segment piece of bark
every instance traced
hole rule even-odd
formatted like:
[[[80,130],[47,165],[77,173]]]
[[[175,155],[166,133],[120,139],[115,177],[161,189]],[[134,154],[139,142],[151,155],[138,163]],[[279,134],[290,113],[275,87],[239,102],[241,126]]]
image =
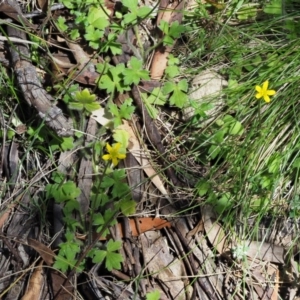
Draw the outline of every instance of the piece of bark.
[[[78,187],[81,191],[79,197],[77,198],[80,206],[80,211],[84,217],[88,213],[90,204],[90,196],[91,190],[93,183],[92,178],[93,170],[93,166],[92,162],[91,157],[84,156],[81,160],[78,175]],[[97,131],[97,122],[91,117],[88,122],[86,133],[86,137],[85,146],[87,146],[93,141]]]
[[[14,70],[18,84],[22,92],[24,98],[30,106],[35,107],[39,115],[45,122],[48,126],[55,130],[56,133],[60,136],[70,136],[73,134],[71,125],[65,117],[62,112],[54,103],[54,99],[43,88],[38,78],[35,68],[29,60],[30,56],[29,49],[27,44],[19,43],[16,42],[12,44],[11,43],[9,48],[11,56],[12,66]],[[26,41],[26,33],[10,26],[8,26],[7,30],[9,37],[15,37]]]

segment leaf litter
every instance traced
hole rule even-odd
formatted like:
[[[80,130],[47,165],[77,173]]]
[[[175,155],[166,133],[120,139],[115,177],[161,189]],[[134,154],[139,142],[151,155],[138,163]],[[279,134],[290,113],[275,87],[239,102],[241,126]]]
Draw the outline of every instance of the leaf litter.
[[[57,161],[49,161],[38,153],[26,158],[26,164],[37,170],[31,179],[20,160],[22,150],[14,140],[3,146],[2,154],[7,162],[3,163],[4,172],[1,176],[2,193],[1,220],[0,297],[6,299],[49,299],[51,294],[56,299],[87,298],[89,293],[98,298],[106,296],[110,299],[141,299],[155,290],[161,299],[229,299],[238,286],[242,287],[242,279],[246,278],[248,298],[277,299],[279,276],[278,266],[285,263],[285,245],[276,245],[267,242],[243,241],[229,237],[210,207],[196,208],[193,216],[178,216],[178,207],[184,207],[186,201],[193,201],[191,195],[167,183],[180,181],[164,159],[156,160],[157,153],[148,149],[154,146],[161,155],[166,155],[161,143],[162,136],[155,123],[140,105],[139,109],[149,136],[132,123],[129,99],[122,102],[123,109],[111,109],[109,118],[103,111],[99,106],[85,87],[99,85],[109,93],[115,93],[116,89],[123,95],[126,91],[119,79],[124,66],[112,67],[106,81],[98,82],[99,72],[95,67],[94,57],[88,54],[79,43],[70,43],[67,39],[61,38],[74,56],[60,48],[63,59],[58,58],[58,52],[52,54],[56,71],[82,85],[85,89],[77,94],[78,103],[72,103],[73,109],[93,111],[93,117],[83,117],[81,130],[86,136],[82,144],[71,150],[64,149]],[[92,190],[94,171],[89,145],[96,140],[98,131],[96,120],[102,126],[106,127],[112,120],[112,114],[119,130],[124,130],[129,136],[118,135],[118,139],[128,139],[128,148],[136,162],[126,167],[140,169],[148,178],[139,197],[138,215],[130,219],[125,217],[111,228],[107,251],[99,250],[94,257],[94,264],[90,270],[83,270],[77,277],[67,273],[63,274],[52,268],[55,252],[50,248],[53,241],[53,250],[66,239],[63,234],[64,222],[63,206],[57,203],[51,204],[53,221],[41,222],[48,218],[46,211],[41,213],[35,204],[40,202],[51,172],[56,168],[67,177],[76,179],[81,192],[78,204],[84,214],[77,219],[85,217],[90,205],[90,194]],[[44,115],[43,105],[48,105],[48,99],[44,104],[33,98],[30,105],[36,108],[41,118],[60,136],[74,128],[66,121],[58,107],[50,118]],[[182,20],[183,1],[173,1],[169,5],[164,1],[160,1],[156,25],[161,21],[178,26]],[[164,43],[155,50],[150,69],[151,79],[160,80],[164,73],[172,47],[168,45],[169,40],[165,38]],[[135,85],[132,97],[137,102],[139,79],[149,80],[148,73],[142,70],[140,61],[131,53],[131,59],[126,59],[130,66],[124,74],[126,83]],[[0,8],[2,13],[17,23],[22,23],[32,31],[37,27],[28,21],[18,4],[13,1],[7,0],[1,3]],[[213,76],[212,90],[199,92],[195,98],[202,98],[220,90],[228,83],[214,71],[209,71],[194,80],[194,85],[205,85],[206,76]],[[164,86],[166,93],[173,93],[171,102],[181,108],[187,91],[187,81],[176,82]],[[109,18],[103,11],[93,10],[88,21],[98,30],[105,28]],[[129,2],[124,0],[124,5],[131,9],[124,22],[130,22],[148,14],[150,10],[138,9]],[[242,252],[241,261],[233,260],[231,251],[244,242],[248,251]],[[110,255],[111,259],[106,266],[113,281],[101,275],[101,262]],[[89,37],[91,48],[96,47],[93,39],[101,37],[100,31],[95,30]],[[47,2],[38,1],[39,8],[47,12]],[[115,60],[121,62],[122,53],[112,51]],[[114,254],[120,250],[123,254],[122,260]],[[113,13],[111,3],[107,2],[108,12]],[[76,185],[72,185],[69,192],[76,193]],[[298,272],[294,264],[291,279]],[[18,82],[26,100],[26,90]],[[39,87],[44,98],[48,97],[43,88]],[[167,169],[166,175],[159,171],[160,167]],[[56,124],[57,116],[61,116],[62,123]],[[53,283],[47,288],[48,275]],[[168,38],[178,39],[176,32]],[[236,298],[242,298],[242,293],[238,290]],[[80,153],[81,148],[87,152],[86,156]],[[87,94],[89,100],[79,98]],[[78,173],[74,166],[79,161]],[[123,271],[114,271],[120,265]],[[219,110],[225,105],[220,101]],[[89,237],[78,236],[84,241]],[[20,271],[24,272],[22,276],[18,277]],[[50,275],[45,274],[47,268]]]

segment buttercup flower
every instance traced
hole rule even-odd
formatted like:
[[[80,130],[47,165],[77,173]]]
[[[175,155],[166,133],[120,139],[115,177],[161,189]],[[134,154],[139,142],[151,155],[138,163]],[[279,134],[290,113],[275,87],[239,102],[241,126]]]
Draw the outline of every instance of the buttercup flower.
[[[275,95],[276,91],[274,90],[268,90],[269,81],[268,80],[264,82],[262,86],[256,86],[255,89],[257,92],[258,93],[254,96],[258,99],[262,98],[263,96],[264,101],[268,103],[270,102],[270,98],[269,96]]]
[[[120,160],[125,158],[126,156],[125,154],[119,153],[119,152],[121,145],[120,143],[117,143],[112,146],[110,146],[107,142],[106,147],[108,154],[103,155],[102,158],[102,159],[107,161],[111,160],[114,166],[117,166],[119,161]]]

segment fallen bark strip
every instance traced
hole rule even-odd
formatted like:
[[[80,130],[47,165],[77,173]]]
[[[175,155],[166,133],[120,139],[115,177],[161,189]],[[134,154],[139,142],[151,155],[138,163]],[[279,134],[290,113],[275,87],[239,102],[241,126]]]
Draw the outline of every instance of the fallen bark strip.
[[[60,109],[54,104],[55,101],[52,96],[47,93],[43,88],[38,78],[35,68],[29,60],[30,56],[29,49],[27,44],[16,42],[10,45],[9,49],[11,56],[11,60],[14,71],[15,72],[18,84],[23,94],[24,98],[30,106],[34,106],[37,110],[39,115],[45,122],[52,129],[60,136],[70,136],[73,134],[71,125],[70,125]],[[21,30],[8,26],[7,31],[9,37],[18,38],[22,40],[26,40],[26,34]]]
[[[173,168],[169,166],[170,164],[164,157],[166,156],[166,152],[165,148],[162,143],[162,139],[160,134],[158,130],[145,107],[140,96],[140,94],[139,90],[137,86],[133,86],[132,90],[132,94],[136,104],[143,118],[144,124],[146,128],[147,132],[147,134],[151,142],[161,154],[161,158],[162,162],[166,167],[166,172],[170,179],[176,187],[177,186],[182,186],[183,184],[177,177]]]

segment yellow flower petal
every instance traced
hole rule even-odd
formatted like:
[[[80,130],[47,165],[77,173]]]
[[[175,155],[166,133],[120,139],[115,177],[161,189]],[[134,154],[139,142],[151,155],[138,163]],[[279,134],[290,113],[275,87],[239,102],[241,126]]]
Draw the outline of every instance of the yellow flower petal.
[[[268,80],[264,82],[262,88],[262,89],[265,93],[268,89],[269,81]]]
[[[276,91],[274,90],[267,90],[267,95],[270,96],[277,94],[276,93]]]
[[[112,151],[112,147],[107,143],[106,142],[106,146],[107,152],[111,153],[110,152]]]
[[[263,82],[262,86],[255,86],[255,89],[258,93],[254,96],[258,99],[263,98],[265,102],[269,103],[270,101],[270,97],[268,96],[272,96],[275,95],[276,91],[274,90],[268,90],[269,82],[267,79],[265,82]]]
[[[116,143],[115,145],[114,143],[114,148],[117,153],[119,149],[120,149],[121,145],[120,143]]]
[[[102,156],[102,159],[107,161],[111,160],[114,166],[117,166],[119,162],[120,159],[122,159],[126,158],[126,154],[120,153],[119,152],[120,149],[122,145],[120,144],[122,143],[116,143],[112,146],[110,146],[107,142],[106,147],[106,149],[108,153]]]
[[[125,159],[126,157],[126,155],[124,154],[118,154],[117,157],[119,159]]]
[[[102,156],[102,159],[107,161],[111,159],[111,155],[110,154],[106,154]]]
[[[113,156],[112,161],[113,165],[116,166],[118,165],[118,159],[114,157]]]
[[[255,90],[259,93],[261,93],[262,88],[261,87],[257,85],[255,88]]]

